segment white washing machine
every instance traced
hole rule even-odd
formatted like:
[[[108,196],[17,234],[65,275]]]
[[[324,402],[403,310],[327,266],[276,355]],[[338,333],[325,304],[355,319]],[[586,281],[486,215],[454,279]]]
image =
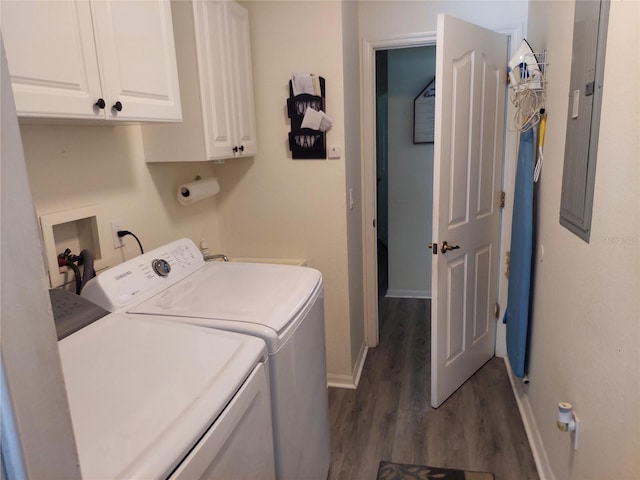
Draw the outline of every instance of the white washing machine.
[[[217,262],[204,262],[200,251],[190,239],[181,239],[105,271],[89,282],[83,289],[83,295],[107,310],[142,315],[161,316],[174,321],[249,334],[264,339],[268,348],[274,437],[276,476],[279,480],[326,480],[330,461],[324,318],[323,278],[317,270],[300,266]]]
[[[244,479],[260,480],[275,477],[270,400],[267,368],[268,358],[264,341],[250,336],[164,321],[160,318],[109,314],[60,341],[59,346],[82,477],[88,479]]]

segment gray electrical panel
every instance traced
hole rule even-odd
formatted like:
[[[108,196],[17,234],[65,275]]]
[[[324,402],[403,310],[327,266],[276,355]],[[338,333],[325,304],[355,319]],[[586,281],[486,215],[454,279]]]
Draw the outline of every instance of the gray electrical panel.
[[[577,0],[575,6],[571,77],[564,163],[560,212],[560,223],[585,241],[589,242],[591,226],[596,163],[604,71],[604,64],[609,6],[609,0]]]

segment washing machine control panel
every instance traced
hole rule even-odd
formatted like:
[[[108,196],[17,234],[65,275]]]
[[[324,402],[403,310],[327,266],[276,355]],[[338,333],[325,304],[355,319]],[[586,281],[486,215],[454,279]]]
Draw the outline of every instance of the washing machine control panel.
[[[101,273],[84,287],[82,296],[111,311],[119,310],[144,297],[149,297],[174,284],[203,267],[205,263],[202,254],[198,248],[190,239],[184,238],[153,250],[109,269]]]

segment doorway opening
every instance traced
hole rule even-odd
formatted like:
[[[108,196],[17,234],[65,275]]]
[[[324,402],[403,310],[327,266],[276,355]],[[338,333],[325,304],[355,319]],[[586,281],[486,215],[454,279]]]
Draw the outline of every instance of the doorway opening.
[[[376,50],[375,54],[376,94],[376,191],[378,300],[385,297],[430,299],[431,295],[431,251],[425,246],[430,242],[433,204],[433,166],[434,144],[423,142],[414,136],[415,117],[414,106],[415,99],[435,77],[435,45]]]
[[[376,194],[378,190],[377,172],[376,95],[376,52],[415,48],[436,45],[436,32],[425,33],[375,39],[364,39],[362,43],[363,107],[363,156],[364,160],[362,174],[364,228],[363,232],[364,292],[365,342],[368,347],[376,347],[379,342],[379,322],[378,301],[379,297],[378,272],[377,224],[381,217],[377,213]],[[513,189],[515,174],[515,161],[517,150],[517,136],[508,129],[505,133],[505,159],[503,165],[502,190],[509,192]],[[502,222],[499,261],[499,271],[506,272],[506,249],[510,242],[511,215],[511,203],[507,201]],[[506,356],[505,326],[499,320],[497,329],[496,356]],[[496,29],[507,36],[509,45],[518,44],[524,36],[520,27]],[[506,282],[499,282],[499,303],[506,306]],[[507,101],[506,110],[507,119],[513,116],[513,106]],[[382,288],[386,292],[387,286]]]
[[[377,78],[376,65],[381,59],[376,59],[377,51],[386,52],[388,61],[388,51],[399,49],[406,49],[436,45],[436,32],[373,40],[363,40],[362,47],[363,98],[370,100],[363,102],[363,157],[371,160],[364,162],[362,171],[363,193],[363,217],[368,227],[363,230],[364,266],[364,292],[365,343],[369,348],[379,345],[379,297],[379,292],[388,293],[388,277],[384,270],[389,266],[388,250],[378,251],[377,199],[378,189],[376,157],[377,144],[376,105],[376,88]],[[379,286],[378,277],[378,256],[381,252],[382,278]],[[388,215],[385,201],[382,205],[384,210],[383,217]]]

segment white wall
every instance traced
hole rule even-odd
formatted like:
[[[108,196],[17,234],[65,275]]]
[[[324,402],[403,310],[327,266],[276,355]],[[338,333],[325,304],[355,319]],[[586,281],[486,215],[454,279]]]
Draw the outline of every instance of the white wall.
[[[28,181],[20,135],[11,88],[3,44],[0,40],[1,92],[0,106],[1,114],[0,164],[1,208],[2,225],[0,238],[1,250],[1,334],[0,390],[2,438],[2,478],[51,478],[80,479],[81,475],[57,343],[57,339],[46,286],[46,275],[42,261],[42,248]]]
[[[130,242],[122,252],[112,249],[109,234],[109,220],[118,218],[141,238],[147,250],[180,236],[188,236],[196,241],[205,236],[211,249],[231,255],[307,258],[308,264],[323,271],[326,287],[328,373],[336,382],[353,380],[364,341],[361,296],[360,194],[358,121],[360,112],[356,81],[358,38],[435,30],[436,12],[447,11],[494,26],[511,25],[526,18],[526,2],[359,2],[355,3],[300,1],[244,1],[250,13],[259,151],[254,159],[237,159],[216,167],[208,164],[145,164],[139,126],[102,127],[84,126],[23,126],[26,160],[38,215],[96,204],[100,207],[100,228],[104,254],[111,264],[138,254],[135,242]],[[290,125],[285,108],[290,74],[297,71],[311,71],[327,78],[327,112],[335,121],[328,135],[328,144],[342,147],[343,157],[339,160],[292,161],[286,142]],[[175,200],[175,186],[199,175],[204,177],[214,174],[219,177],[222,190],[218,196],[184,209]],[[81,184],[68,187],[70,173],[79,171],[90,173]],[[348,190],[353,187],[354,210],[348,210]]]
[[[343,54],[345,117],[345,156],[347,208],[347,220],[349,288],[351,343],[351,368],[359,369],[364,359],[364,320],[363,287],[362,228],[361,179],[360,104],[360,82],[358,30],[358,7],[355,1],[342,2]],[[360,371],[354,371],[352,375],[356,381]]]
[[[547,455],[550,473],[548,479],[637,479],[640,472],[640,305],[640,162],[640,98],[639,3],[613,0],[610,10],[591,237],[587,244],[558,224],[570,75],[574,2],[534,1],[529,6],[529,37],[535,44],[549,49],[550,63],[548,74],[548,118],[540,198],[539,242],[544,246],[544,258],[537,266],[533,309],[529,372],[531,382],[527,388],[520,388],[523,403],[530,408],[528,421],[540,435],[541,455]],[[555,425],[558,401],[572,402],[581,420],[580,444],[577,452],[571,451],[569,435],[559,432]]]
[[[21,127],[34,203],[38,216],[97,204],[103,257],[112,265],[139,254],[137,244],[132,239],[123,250],[112,249],[109,220],[121,219],[125,227],[138,235],[147,250],[184,235],[197,242],[205,236],[211,251],[222,251],[228,255],[303,258],[323,272],[326,288],[328,371],[336,382],[350,383],[354,375],[354,366],[363,346],[361,255],[361,219],[359,207],[359,94],[357,30],[357,5],[334,2],[247,2],[250,13],[259,151],[255,158],[231,160],[224,165],[214,166],[210,163],[146,164],[139,126],[59,126],[25,125]],[[298,71],[308,71],[325,76],[327,83],[327,113],[336,121],[328,134],[328,144],[341,147],[343,154],[340,160],[292,160],[286,141],[290,125],[285,108],[290,74]],[[177,185],[194,179],[196,175],[206,177],[216,174],[222,187],[219,196],[182,208],[175,199]],[[326,36],[326,25],[342,25],[345,35],[344,43],[340,30]],[[352,187],[355,209],[347,211],[346,197]],[[322,42],[291,41],[312,34]],[[351,93],[346,114],[344,92],[347,88]],[[345,141],[345,128],[350,130],[350,142]],[[348,168],[349,184],[346,180],[348,158],[354,159]]]
[[[449,14],[463,20],[477,24],[486,28],[499,29],[516,26],[525,26],[527,13],[527,1],[521,0],[504,0],[500,1],[480,0],[448,1],[402,1],[386,0],[388,1],[366,1],[360,2],[360,34],[362,38],[372,39],[425,32],[435,32],[437,14],[442,13]]]
[[[414,114],[414,99],[435,76],[435,46],[388,50],[388,227],[389,277],[388,296],[431,298],[431,252],[426,245],[431,241],[433,196],[433,144],[413,144]]]
[[[512,35],[517,43],[524,34],[526,29],[528,2],[524,0],[502,1],[473,0],[452,2],[447,1],[365,1],[359,2],[359,26],[361,39],[372,45],[390,43],[401,44],[404,38],[423,38],[428,34],[434,34],[436,30],[436,21],[438,13],[445,13],[480,26]],[[505,252],[510,241],[510,220],[515,169],[516,151],[515,134],[507,132],[503,188],[507,193],[506,207],[503,212],[503,233],[501,237],[501,250],[499,270],[499,303],[503,305],[502,311],[506,305],[507,283],[502,274],[506,271]],[[369,147],[373,142],[373,124],[366,112],[363,118],[363,135],[363,168],[365,180],[372,184],[371,165],[374,161],[374,151]],[[506,355],[505,328],[501,321],[498,321],[497,332],[496,351],[498,355]],[[372,301],[370,293],[366,299],[367,311],[372,310]],[[368,98],[363,98],[363,106],[367,107]],[[512,115],[508,108],[507,113],[509,119]],[[370,262],[365,261],[365,266],[370,266]],[[366,292],[372,292],[370,286]],[[365,190],[365,198],[369,194]]]
[[[130,236],[124,249],[114,250],[111,238],[110,220],[121,219],[124,227],[138,235],[146,251],[184,236],[189,237],[197,243],[205,236],[211,251],[220,249],[215,196],[188,207],[181,207],[176,198],[177,186],[194,179],[197,174],[206,179],[214,173],[211,165],[203,163],[175,164],[145,164],[139,126],[58,126],[22,125],[21,129],[29,178],[37,216],[93,205],[98,207],[98,224],[102,254],[110,266],[139,254],[138,244]]]
[[[242,3],[249,9],[259,151],[254,159],[238,159],[214,168],[224,190],[220,195],[218,206],[224,251],[231,255],[305,258],[309,266],[319,269],[324,276],[328,365],[329,378],[348,380],[352,374],[352,366],[346,204],[346,154],[354,152],[352,143],[345,148],[345,113],[342,23],[342,6],[340,2],[288,1],[257,1]],[[290,124],[286,114],[286,100],[289,94],[288,82],[293,72],[311,72],[326,78],[326,113],[335,121],[327,136],[327,143],[341,148],[344,156],[337,160],[292,160],[287,141]]]

